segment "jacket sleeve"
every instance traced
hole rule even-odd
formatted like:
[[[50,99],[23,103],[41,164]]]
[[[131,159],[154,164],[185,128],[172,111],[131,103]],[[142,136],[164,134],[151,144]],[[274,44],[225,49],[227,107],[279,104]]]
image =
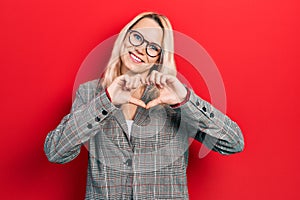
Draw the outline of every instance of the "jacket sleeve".
[[[192,90],[188,89],[188,93],[186,101],[175,109],[180,109],[181,115],[181,121],[184,131],[188,132],[189,136],[201,142],[206,146],[211,149],[225,155],[231,154],[242,151],[244,148],[244,139],[240,129],[238,125],[227,116],[215,108],[210,104],[195,94]]]
[[[78,90],[76,92],[76,96],[72,106],[71,112],[64,117],[56,128],[48,133],[44,145],[44,150],[47,157],[50,162],[60,163],[64,163],[69,162],[79,155],[82,144],[87,141],[99,131],[99,126],[113,111],[116,107],[111,103],[106,94],[105,90],[101,90],[99,94],[92,98],[90,96],[91,93],[95,93],[95,89],[89,82],[79,86]]]

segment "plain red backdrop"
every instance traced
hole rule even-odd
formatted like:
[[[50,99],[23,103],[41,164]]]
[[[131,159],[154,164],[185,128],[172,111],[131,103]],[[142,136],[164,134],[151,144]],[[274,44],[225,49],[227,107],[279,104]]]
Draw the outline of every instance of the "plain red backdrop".
[[[146,0],[102,1],[98,0],[78,1],[63,0],[57,1],[39,0],[15,1],[1,0],[0,5],[0,16],[1,114],[0,152],[1,156],[1,199],[53,199],[60,200],[84,198],[86,178],[87,152],[83,147],[81,154],[73,162],[63,165],[49,163],[43,151],[44,140],[48,132],[56,127],[64,115],[68,113],[71,107],[73,86],[77,71],[84,59],[92,49],[102,41],[116,33],[133,17],[143,11],[155,11],[166,15],[172,22],[174,29],[191,37],[203,46],[211,56],[219,68],[225,85],[227,98],[227,114],[239,124],[245,136],[245,149],[242,153],[229,156],[225,156],[212,152],[202,159],[198,158],[200,143],[194,141],[190,149],[190,157],[188,171],[189,194],[191,200],[203,199],[208,200],[225,199],[299,199],[300,174],[299,169],[300,111],[298,102],[300,81],[299,80],[299,34],[299,3],[295,0],[266,0],[262,1],[248,0]],[[205,87],[200,87],[195,91],[202,97],[209,100],[209,95]],[[179,71],[184,72],[186,61],[177,57]],[[198,79],[187,74],[192,84],[197,84]]]

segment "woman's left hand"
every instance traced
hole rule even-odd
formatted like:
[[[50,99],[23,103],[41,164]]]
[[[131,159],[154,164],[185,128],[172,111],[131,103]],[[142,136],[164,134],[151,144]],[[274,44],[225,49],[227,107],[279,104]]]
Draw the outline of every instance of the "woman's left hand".
[[[187,93],[187,89],[185,87],[175,76],[169,75],[164,74],[157,71],[153,70],[149,76],[146,79],[147,84],[155,84],[159,90],[160,94],[157,98],[151,101],[146,105],[146,109],[148,109],[155,106],[159,104],[167,104],[172,105],[180,103],[184,101],[186,97]]]

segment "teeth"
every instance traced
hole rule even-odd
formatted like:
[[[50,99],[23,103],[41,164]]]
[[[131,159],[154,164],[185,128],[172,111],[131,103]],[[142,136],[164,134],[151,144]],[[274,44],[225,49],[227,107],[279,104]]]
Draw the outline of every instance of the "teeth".
[[[133,54],[131,54],[132,58],[137,61],[140,62],[141,62],[141,59],[140,59]]]

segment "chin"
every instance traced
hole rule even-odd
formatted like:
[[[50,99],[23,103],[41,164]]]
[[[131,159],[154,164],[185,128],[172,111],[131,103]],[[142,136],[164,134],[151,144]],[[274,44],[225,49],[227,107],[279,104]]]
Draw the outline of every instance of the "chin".
[[[124,64],[124,65],[129,72],[136,74],[142,74],[150,70],[154,63],[137,62],[131,57],[129,52],[128,52],[124,55],[123,55],[121,59]]]

